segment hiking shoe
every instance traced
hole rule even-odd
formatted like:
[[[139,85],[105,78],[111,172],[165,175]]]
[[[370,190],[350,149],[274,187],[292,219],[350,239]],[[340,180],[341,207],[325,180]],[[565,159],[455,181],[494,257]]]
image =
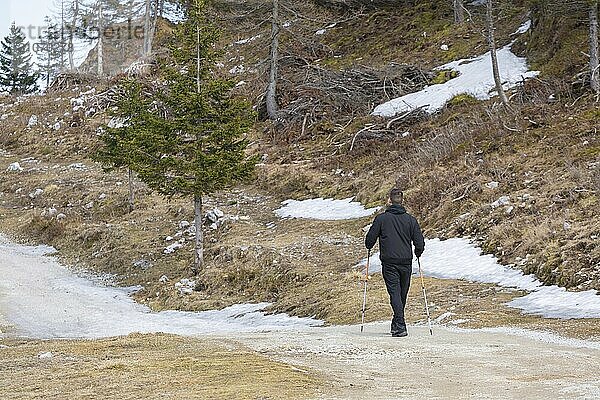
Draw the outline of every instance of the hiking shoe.
[[[407,331],[392,331],[391,333],[392,337],[404,337],[408,336],[408,335]]]

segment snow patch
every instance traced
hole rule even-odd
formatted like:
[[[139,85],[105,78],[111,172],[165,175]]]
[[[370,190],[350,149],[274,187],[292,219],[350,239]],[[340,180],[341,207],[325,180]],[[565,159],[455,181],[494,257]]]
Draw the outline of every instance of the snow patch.
[[[243,45],[251,42],[257,40],[255,39],[259,39],[262,35],[258,35],[248,38],[239,40],[235,42],[234,43],[234,44],[239,45]]]
[[[427,240],[424,255],[420,258],[424,275],[442,279],[461,279],[475,282],[495,284],[502,287],[511,288],[526,291],[531,293],[510,301],[507,305],[521,310],[525,313],[540,315],[547,318],[559,318],[563,319],[582,318],[600,318],[600,297],[595,290],[580,292],[570,292],[563,288],[556,286],[544,286],[534,275],[524,275],[522,271],[499,264],[493,255],[481,255],[481,250],[467,239],[455,238],[442,241],[438,239]],[[370,257],[369,273],[381,272],[381,265],[378,252]],[[413,273],[418,273],[417,265],[413,265]],[[366,266],[366,260],[362,260],[359,266]]]
[[[38,119],[37,115],[33,115],[29,118],[27,127],[30,128],[35,127],[38,123]]]
[[[321,220],[342,220],[360,218],[372,215],[379,209],[378,207],[366,209],[361,203],[353,201],[353,197],[341,200],[317,198],[302,201],[294,200],[285,200],[282,207],[274,211],[277,215],[283,218],[297,218]]]
[[[131,289],[106,286],[77,275],[57,262],[55,258],[42,255],[55,250],[46,246],[27,246],[15,244],[0,236],[0,294],[0,312],[15,330],[16,334],[26,337],[43,339],[58,338],[97,338],[124,335],[135,332],[147,333],[161,332],[185,335],[250,332],[276,330],[298,329],[322,325],[322,321],[306,318],[291,317],[285,314],[267,314],[264,310],[271,304],[265,303],[236,305],[220,310],[201,312],[164,311],[156,313],[136,302],[129,296]]]
[[[384,117],[393,117],[398,114],[412,111],[421,107],[428,113],[435,113],[444,107],[453,97],[463,94],[468,94],[480,100],[488,100],[496,94],[491,62],[491,54],[488,52],[478,57],[455,61],[436,68],[436,70],[450,70],[458,72],[459,76],[450,80],[445,83],[432,85],[420,91],[397,98],[377,106],[371,114]],[[516,86],[528,78],[532,78],[539,75],[539,71],[529,71],[526,59],[515,55],[511,50],[513,42],[497,51],[501,79],[506,90]],[[529,30],[530,20],[514,33],[521,34]]]

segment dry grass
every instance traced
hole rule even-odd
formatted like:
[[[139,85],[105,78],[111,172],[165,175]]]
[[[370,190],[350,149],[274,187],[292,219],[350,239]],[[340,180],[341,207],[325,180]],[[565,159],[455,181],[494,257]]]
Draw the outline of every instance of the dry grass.
[[[0,349],[0,397],[4,399],[95,399],[99,398],[120,400],[146,398],[147,399],[303,399],[314,396],[323,382],[312,373],[279,362],[275,362],[233,344],[225,344],[161,334],[145,335],[133,334],[126,337],[89,341],[17,341],[5,342],[10,347]],[[38,354],[52,351],[53,357],[49,359],[39,359]]]

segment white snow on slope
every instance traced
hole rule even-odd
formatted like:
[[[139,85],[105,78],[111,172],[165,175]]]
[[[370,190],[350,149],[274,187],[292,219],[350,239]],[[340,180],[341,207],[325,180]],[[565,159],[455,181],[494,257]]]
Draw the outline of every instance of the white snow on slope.
[[[366,209],[361,203],[352,201],[353,197],[341,200],[317,198],[302,201],[294,200],[287,200],[283,202],[283,207],[274,211],[278,216],[282,217],[324,220],[342,220],[360,218],[371,215],[376,212],[379,208],[374,208]]]
[[[491,98],[496,94],[491,62],[491,54],[488,52],[478,57],[455,61],[436,68],[436,70],[452,70],[458,72],[459,76],[442,84],[431,85],[420,91],[397,98],[380,105],[375,108],[372,114],[384,117],[392,117],[398,114],[408,112],[421,107],[428,113],[433,113],[441,109],[454,97],[461,94],[469,94],[480,100],[486,100]],[[529,71],[525,58],[517,57],[511,50],[513,42],[497,51],[500,74],[504,89],[508,89],[516,86],[524,80],[538,75],[539,71]],[[529,20],[514,33],[521,34],[527,31],[531,25]]]
[[[435,238],[426,242],[425,252],[421,258],[421,262],[424,275],[437,278],[448,279],[462,279],[477,282],[495,284],[499,286],[532,292],[511,301],[507,305],[521,310],[525,313],[539,315],[549,318],[600,318],[600,296],[593,290],[582,292],[569,292],[565,289],[557,286],[545,286],[532,275],[525,275],[519,270],[504,266],[498,263],[496,258],[491,255],[481,255],[481,250],[467,239],[454,238],[443,241]],[[379,252],[371,256],[369,269],[370,273],[381,272],[381,263],[379,259]],[[413,263],[413,273],[418,273],[417,263]],[[361,265],[365,265],[366,260],[362,260]]]
[[[16,245],[0,235],[0,312],[19,335],[38,339],[57,338],[95,338],[124,335],[134,332],[161,332],[188,335],[294,329],[319,325],[323,322],[313,319],[292,317],[282,314],[266,315],[263,311],[269,303],[237,305],[220,310],[201,312],[166,311],[155,313],[128,297],[131,290],[104,286],[82,277],[77,276],[67,268],[59,264],[55,258],[42,255],[54,251],[50,247]]]

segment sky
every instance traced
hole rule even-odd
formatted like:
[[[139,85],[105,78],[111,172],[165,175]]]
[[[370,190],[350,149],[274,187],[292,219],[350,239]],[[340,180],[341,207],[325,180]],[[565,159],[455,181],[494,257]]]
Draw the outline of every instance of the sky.
[[[29,27],[30,25],[36,27],[32,32],[33,36],[37,36],[37,28],[43,26],[43,18],[51,13],[50,9],[53,2],[52,0],[0,0],[0,37],[4,38],[8,33],[11,24],[14,20],[18,26],[22,26]],[[29,37],[28,29],[23,32]]]

